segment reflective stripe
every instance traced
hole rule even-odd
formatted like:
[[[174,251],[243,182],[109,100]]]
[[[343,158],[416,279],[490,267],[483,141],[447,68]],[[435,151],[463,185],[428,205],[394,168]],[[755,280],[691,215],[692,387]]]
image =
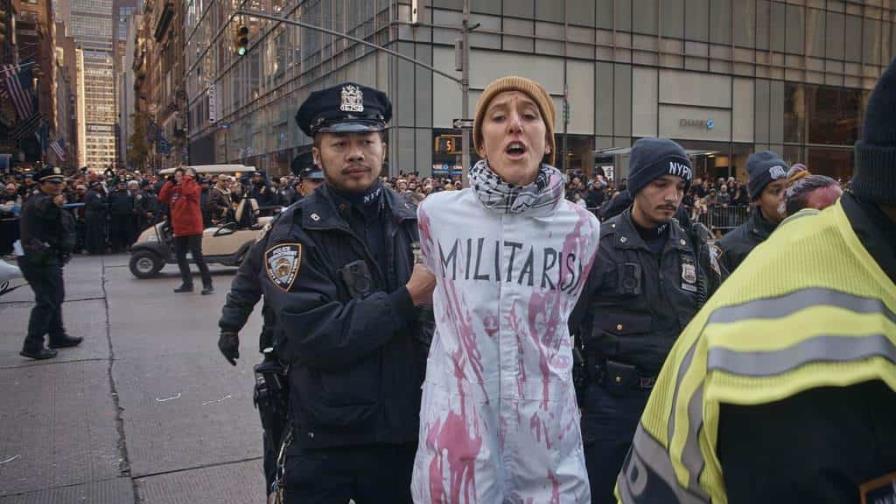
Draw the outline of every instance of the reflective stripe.
[[[857,313],[867,314],[880,313],[896,324],[896,314],[885,305],[881,299],[862,297],[839,291],[821,288],[807,288],[783,296],[756,300],[737,305],[723,307],[715,310],[709,317],[709,324],[722,323],[730,323],[750,319],[769,319],[780,318],[813,306],[834,306],[850,310]]]
[[[689,428],[681,456],[681,462],[688,471],[688,489],[707,500],[710,498],[699,484],[699,477],[703,470],[705,463],[704,457],[699,445],[698,435],[703,426],[703,381],[692,396],[688,404],[688,412]]]
[[[685,374],[691,365],[696,348],[696,341],[689,349],[682,360],[678,368],[672,400],[672,414],[670,414],[668,425],[668,437],[670,440],[673,438],[675,430],[675,406],[677,403],[681,382]]]
[[[766,377],[782,374],[806,364],[814,362],[844,362],[860,360],[875,357],[882,357],[896,364],[896,346],[883,333],[859,337],[849,336],[818,336],[781,350],[757,352],[739,352],[724,348],[710,348],[708,352],[708,361],[707,366],[709,370],[719,370],[733,374],[757,377]]]
[[[711,502],[709,498],[696,495],[683,488],[678,484],[669,454],[639,423],[633,441],[632,448],[627,461],[617,479],[617,484],[622,502],[628,503],[647,502],[659,502],[658,496],[672,495],[679,504],[703,504]],[[659,478],[651,478],[654,474]]]
[[[702,410],[702,402],[703,386],[702,382],[689,401],[687,410],[689,427],[682,453],[682,463],[688,471],[688,490],[708,500],[708,496],[699,485],[699,477],[705,464],[697,436],[703,425]],[[697,342],[695,341],[688,350],[681,362],[678,369],[669,420],[667,437],[670,443],[674,437],[675,429],[675,420],[678,398],[682,380],[690,367],[696,350]]]

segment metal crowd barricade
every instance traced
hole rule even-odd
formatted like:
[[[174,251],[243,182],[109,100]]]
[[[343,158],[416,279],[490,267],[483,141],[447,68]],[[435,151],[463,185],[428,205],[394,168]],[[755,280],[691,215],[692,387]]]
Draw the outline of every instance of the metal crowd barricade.
[[[728,206],[712,206],[706,209],[706,212],[699,215],[698,220],[712,230],[720,230],[724,233],[739,226],[741,224],[746,221],[749,216],[749,206],[741,205],[730,205]]]

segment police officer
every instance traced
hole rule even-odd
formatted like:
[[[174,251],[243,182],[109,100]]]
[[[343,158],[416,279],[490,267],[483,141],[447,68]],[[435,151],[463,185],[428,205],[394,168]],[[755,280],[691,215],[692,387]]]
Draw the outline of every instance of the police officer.
[[[298,155],[293,161],[292,168],[294,174],[300,178],[296,193],[293,201],[297,201],[309,195],[321,185],[324,181],[324,175],[322,170],[314,163],[313,155],[310,150],[309,152]]]
[[[383,131],[392,114],[390,99],[381,91],[353,83],[345,83],[312,93],[296,113],[297,125],[314,141],[313,154],[316,164],[322,167],[326,183],[283,213],[269,231],[261,275],[264,295],[277,317],[275,344],[279,357],[288,363],[289,407],[295,440],[286,452],[284,484],[286,501],[308,503],[362,502],[410,502],[410,482],[418,435],[421,387],[430,332],[419,320],[418,306],[430,303],[434,284],[431,275],[415,261],[412,246],[419,241],[415,208],[383,185],[379,179],[386,151]]]
[[[47,166],[37,173],[39,188],[35,194],[28,198],[23,207],[20,219],[20,239],[24,255],[17,257],[19,267],[35,294],[35,305],[31,312],[28,328],[21,355],[34,359],[47,359],[57,356],[56,348],[72,347],[81,344],[82,338],[67,335],[62,322],[62,304],[64,300],[63,266],[69,259],[75,244],[74,221],[72,215],[61,208],[64,203],[63,187],[64,179],[60,168]],[[44,337],[49,334],[49,348],[44,348]]]
[[[611,501],[615,480],[629,447],[636,426],[666,355],[681,331],[720,282],[720,273],[707,244],[708,230],[700,236],[691,237],[674,217],[692,179],[691,162],[681,146],[668,139],[642,138],[632,147],[628,185],[633,201],[631,206],[602,225],[598,254],[572,321],[583,320],[578,332],[586,364],[584,386],[579,389],[586,460],[593,502],[602,503]]]
[[[742,224],[729,232],[716,243],[714,251],[720,264],[727,272],[732,273],[756,246],[767,239],[784,217],[784,195],[787,184],[787,173],[790,167],[773,151],[765,151],[752,154],[747,161],[748,187],[752,209],[749,218]]]
[[[134,196],[128,188],[124,179],[119,179],[115,188],[109,196],[108,201],[110,216],[110,228],[109,235],[111,244],[112,252],[117,253],[124,251],[130,244],[131,237],[133,234],[134,202]]]
[[[618,495],[623,503],[764,503],[771,502],[896,503],[896,286],[896,164],[896,61],[885,72],[868,102],[862,138],[856,145],[856,166],[850,189],[835,204],[820,212],[801,212],[787,220],[740,268],[697,316],[672,349],[636,433],[631,453],[618,480]]]
[[[108,208],[107,199],[101,182],[92,182],[84,198],[85,208],[85,247],[90,255],[104,254],[106,250],[106,223],[108,212]]]

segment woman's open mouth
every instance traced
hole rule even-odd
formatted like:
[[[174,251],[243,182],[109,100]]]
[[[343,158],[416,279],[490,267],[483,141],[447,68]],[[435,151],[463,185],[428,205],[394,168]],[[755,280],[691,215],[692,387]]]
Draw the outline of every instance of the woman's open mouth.
[[[521,142],[516,141],[509,143],[505,149],[505,153],[512,159],[516,159],[524,157],[527,151],[526,146]]]

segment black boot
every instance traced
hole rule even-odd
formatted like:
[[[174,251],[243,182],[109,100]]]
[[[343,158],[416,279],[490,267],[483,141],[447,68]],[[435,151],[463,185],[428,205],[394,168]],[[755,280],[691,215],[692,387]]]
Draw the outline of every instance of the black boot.
[[[74,347],[79,345],[83,341],[83,337],[74,337],[64,334],[63,336],[56,338],[51,338],[48,346],[52,349],[57,348],[61,348]]]
[[[26,357],[37,360],[43,360],[53,358],[57,356],[57,351],[53,349],[45,348],[43,346],[34,348],[29,347],[25,346],[20,353],[21,356]]]
[[[175,293],[184,293],[191,292],[193,291],[193,287],[192,285],[182,284],[181,286],[175,289],[174,290]]]
[[[202,295],[208,295],[213,293],[214,292],[214,288],[211,284],[207,284],[206,286],[205,284],[201,292]]]

